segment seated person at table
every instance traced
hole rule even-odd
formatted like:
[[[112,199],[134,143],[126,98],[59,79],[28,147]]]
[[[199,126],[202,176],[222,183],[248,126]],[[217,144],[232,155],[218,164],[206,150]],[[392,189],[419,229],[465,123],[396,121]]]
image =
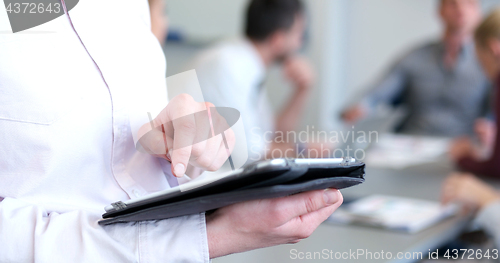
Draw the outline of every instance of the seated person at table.
[[[445,182],[443,186],[442,201],[445,204],[452,202],[459,202],[467,207],[479,210],[476,220],[476,223],[486,232],[492,236],[495,240],[496,246],[500,248],[500,193],[488,185],[484,183],[471,174],[452,174]]]
[[[189,66],[196,69],[204,99],[219,107],[231,107],[239,110],[242,116],[246,134],[250,162],[264,158],[274,149],[278,149],[282,152],[292,152],[285,149],[291,146],[273,143],[269,143],[275,136],[268,136],[276,131],[292,131],[297,127],[312,86],[314,77],[313,71],[308,61],[294,54],[300,49],[305,29],[305,20],[303,4],[298,0],[254,0],[249,3],[246,15],[245,38],[222,42],[198,55]],[[263,85],[268,70],[273,64],[278,64],[282,67],[284,75],[294,85],[294,91],[292,95],[279,116],[275,119]]]
[[[495,113],[497,120],[500,115],[500,93],[498,90],[500,86],[500,9],[493,12],[477,29],[475,35],[477,53],[483,67],[489,78],[497,84],[494,91],[495,95]],[[478,137],[484,137],[481,141],[485,141],[492,146],[491,152],[491,156],[483,159],[478,150],[475,150],[470,142],[465,144],[463,140],[459,140],[454,143],[450,152],[452,158],[458,163],[459,167],[467,171],[480,175],[490,176],[500,178],[500,138],[498,133],[494,131],[495,127],[490,127],[489,130],[483,131],[483,135]]]
[[[481,16],[479,0],[440,0],[440,17],[445,29],[442,40],[428,44],[411,52],[396,63],[390,70],[360,101],[349,107],[342,114],[343,120],[350,123],[355,122],[365,117],[379,105],[404,106],[408,111],[408,117],[398,126],[397,131],[410,134],[452,137],[472,134],[474,121],[483,116],[489,111],[489,83],[477,60],[471,35]]]

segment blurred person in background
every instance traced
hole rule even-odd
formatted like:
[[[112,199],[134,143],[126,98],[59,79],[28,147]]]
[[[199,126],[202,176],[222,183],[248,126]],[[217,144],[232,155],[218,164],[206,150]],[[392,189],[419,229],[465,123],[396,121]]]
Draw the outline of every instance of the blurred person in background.
[[[282,152],[291,153],[295,147],[288,143],[267,143],[273,140],[274,131],[281,131],[285,133],[296,129],[314,81],[314,72],[308,61],[296,54],[302,45],[306,23],[303,4],[298,0],[252,0],[247,8],[245,24],[245,38],[225,41],[200,53],[189,66],[196,70],[205,100],[214,104],[218,107],[231,107],[239,110],[244,124],[250,161],[254,161],[265,158],[273,149],[278,149]],[[277,63],[282,67],[285,77],[294,85],[294,92],[276,119],[263,86],[268,69]]]
[[[495,177],[500,179],[500,140],[499,135],[496,131],[496,125],[491,123],[490,127],[482,131],[478,131],[478,137],[485,138],[479,141],[487,141],[476,148],[470,140],[464,139],[456,140],[452,146],[450,153],[451,157],[457,162],[459,167],[467,171],[480,175]],[[500,94],[498,91],[500,84],[500,11],[496,10],[480,25],[476,31],[475,37],[478,57],[485,71],[490,79],[496,84],[494,92],[495,96],[494,105],[495,113],[498,123],[498,116],[500,116]],[[486,152],[491,154],[484,154]]]
[[[365,117],[374,111],[378,105],[403,106],[408,110],[408,115],[398,127],[396,131],[410,134],[452,137],[473,134],[474,123],[477,119],[485,116],[489,111],[489,96],[490,85],[477,60],[471,35],[481,16],[479,0],[441,0],[439,6],[439,14],[444,27],[443,37],[440,41],[427,44],[414,50],[397,62],[383,78],[358,102],[344,110],[341,116],[343,120],[349,123],[353,123]],[[484,121],[478,122],[479,126],[488,124]]]
[[[492,187],[481,181],[472,174],[460,174],[452,174],[444,183],[442,193],[442,203],[459,202],[463,204],[467,207],[478,208],[478,214],[476,221],[485,231],[493,236],[498,247],[500,247],[500,205],[500,193]],[[485,71],[490,79],[496,83],[495,92],[495,110],[496,116],[500,116],[500,93],[498,90],[500,86],[500,8],[490,14],[479,26],[476,31],[475,36],[476,46],[478,57]],[[485,161],[480,161],[476,160],[470,156],[464,156],[459,160],[459,164],[465,169],[477,174],[500,177],[500,139],[496,133],[493,152],[493,156]]]

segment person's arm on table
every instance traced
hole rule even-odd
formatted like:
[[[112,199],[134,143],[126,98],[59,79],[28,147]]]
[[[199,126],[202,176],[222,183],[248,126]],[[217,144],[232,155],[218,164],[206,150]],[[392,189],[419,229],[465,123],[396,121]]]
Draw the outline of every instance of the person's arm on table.
[[[496,124],[486,119],[481,119],[476,122],[475,129],[481,144],[481,148],[491,155],[487,158],[483,157],[480,149],[476,149],[470,139],[466,138],[459,138],[454,141],[450,150],[450,156],[457,163],[458,167],[468,172],[480,175],[492,177],[500,177],[500,138],[497,132]]]
[[[481,209],[475,221],[478,225],[494,238],[496,246],[500,249],[500,224],[497,222],[500,222],[500,198],[498,200],[492,203]]]
[[[442,202],[446,204],[452,202],[459,202],[469,208],[478,209],[479,212],[476,221],[478,225],[495,238],[496,244],[500,247],[500,226],[498,223],[500,220],[500,194],[493,188],[480,180],[471,174],[462,174],[456,173],[447,178],[443,186],[442,197]]]
[[[360,101],[349,106],[341,113],[341,117],[345,122],[352,123],[356,122],[363,118],[379,104],[391,104],[395,98],[403,93],[408,81],[406,72],[402,60],[394,65],[391,70],[371,89],[363,97]]]
[[[478,124],[476,124],[476,133],[479,128],[479,131],[484,130],[485,135],[480,136],[484,137],[482,140],[486,143],[493,143],[491,156],[486,160],[478,160],[477,156],[471,156],[471,154],[464,154],[460,155],[452,156],[457,163],[460,168],[464,170],[475,174],[493,177],[500,177],[500,134],[496,130],[496,124],[488,126],[483,120],[483,124],[479,123],[479,126],[483,126],[485,127],[478,127],[477,128]],[[500,117],[500,104],[498,103],[500,100],[500,93],[496,91],[495,97],[495,101],[494,114]],[[495,87],[499,86],[497,82]],[[489,137],[494,137],[493,139]]]
[[[454,151],[458,151],[456,149],[452,149],[452,159],[456,160],[458,167],[468,172],[480,175],[492,177],[500,177],[500,142],[497,134],[496,142],[495,142],[492,155],[486,160],[478,160],[477,156],[472,156],[469,154],[453,154]],[[473,151],[469,150],[468,152]],[[456,147],[456,145],[453,146]],[[464,151],[467,152],[467,150]]]
[[[472,138],[466,137],[460,137],[453,140],[449,152],[450,158],[457,163],[459,167],[469,172],[485,175],[495,176],[500,168],[495,166],[497,166],[493,160],[497,160],[498,156],[498,152],[495,151],[496,124],[490,120],[483,118],[476,120],[475,127],[475,132],[479,143],[475,143]]]

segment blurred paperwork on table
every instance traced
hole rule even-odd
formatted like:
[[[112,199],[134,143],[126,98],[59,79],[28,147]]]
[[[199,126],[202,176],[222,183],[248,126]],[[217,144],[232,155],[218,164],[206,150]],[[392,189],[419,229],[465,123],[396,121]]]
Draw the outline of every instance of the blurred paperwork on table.
[[[345,205],[338,209],[328,220],[328,222],[363,225],[403,232],[408,233],[416,233],[433,225],[444,219],[456,214],[458,211],[458,205],[441,206],[439,202],[399,197],[380,195],[373,195],[355,201]]]
[[[393,134],[382,134],[378,141],[373,143],[367,151],[365,162],[368,167],[400,169],[404,169],[413,166],[430,163],[443,162],[447,162],[447,155],[451,142],[450,138],[417,136]]]

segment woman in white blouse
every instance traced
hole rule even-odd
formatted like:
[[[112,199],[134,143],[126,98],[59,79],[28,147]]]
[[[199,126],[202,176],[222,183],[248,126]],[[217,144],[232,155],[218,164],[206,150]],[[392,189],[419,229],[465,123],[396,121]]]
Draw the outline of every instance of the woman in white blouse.
[[[160,45],[151,32],[150,18],[147,1],[127,0],[80,1],[73,9],[46,23],[18,33],[12,33],[6,10],[0,7],[0,262],[208,262],[210,258],[278,244],[295,242],[306,237],[342,203],[342,195],[336,190],[309,192],[285,198],[247,202],[220,209],[205,219],[204,213],[164,220],[114,225],[102,227],[97,224],[105,206],[115,201],[133,198],[174,186],[177,182],[173,174],[182,176],[188,163],[207,169],[217,169],[226,157],[218,151],[220,141],[202,143],[176,150],[171,154],[172,166],[165,158],[138,152],[135,147],[139,128],[149,122],[148,113],[155,117],[156,122],[189,114],[205,106],[184,94],[167,102],[165,77],[166,65]],[[184,135],[175,138],[191,139],[196,126],[188,122],[175,127],[174,133]]]

